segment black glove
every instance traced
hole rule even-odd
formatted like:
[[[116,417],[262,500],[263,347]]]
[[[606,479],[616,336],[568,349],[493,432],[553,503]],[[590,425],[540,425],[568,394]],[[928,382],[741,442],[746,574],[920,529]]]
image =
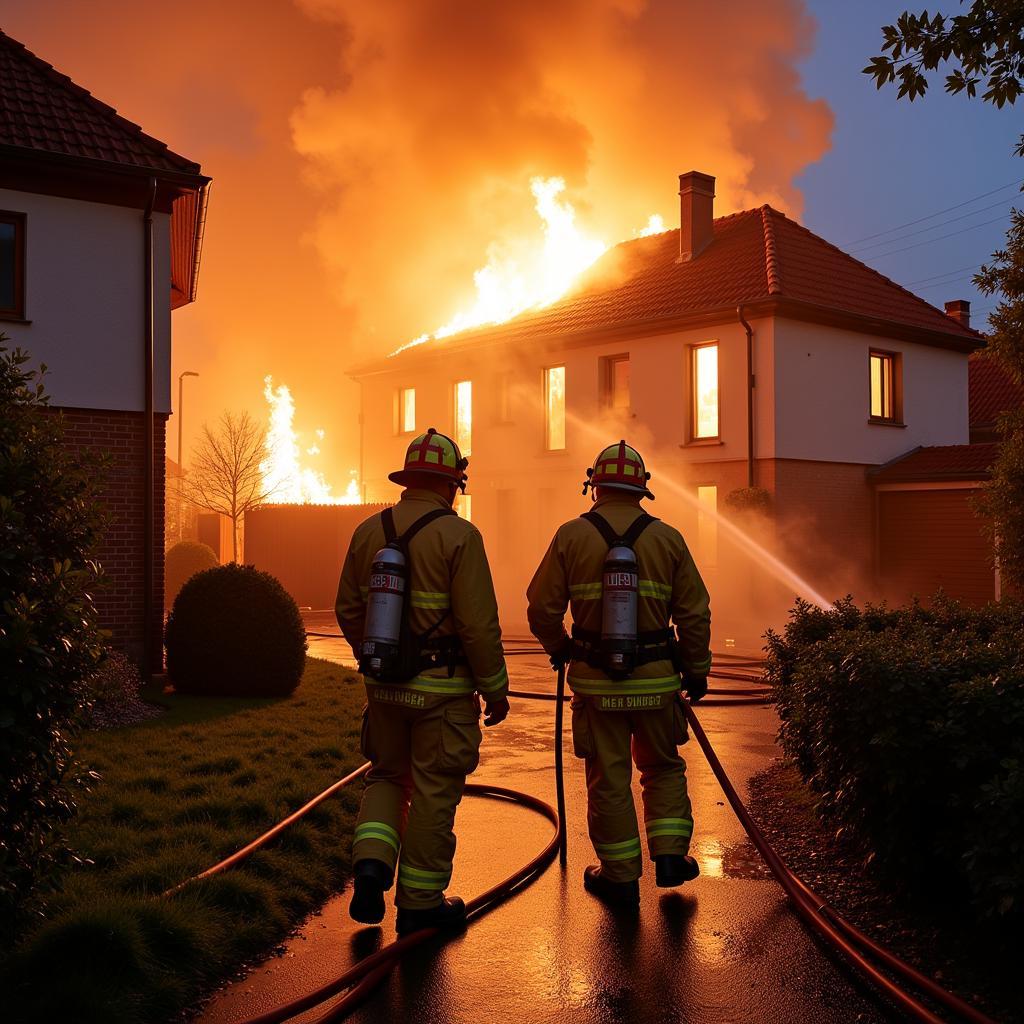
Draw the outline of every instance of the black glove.
[[[691,704],[697,703],[707,694],[708,688],[707,676],[684,675],[683,680],[683,688],[688,694]]]
[[[574,644],[572,639],[566,635],[556,650],[550,654],[550,660],[553,670],[558,671],[572,660],[574,649]]]
[[[484,715],[484,725],[490,727],[498,724],[505,720],[509,713],[510,707],[507,697],[502,697],[497,700],[485,702]]]

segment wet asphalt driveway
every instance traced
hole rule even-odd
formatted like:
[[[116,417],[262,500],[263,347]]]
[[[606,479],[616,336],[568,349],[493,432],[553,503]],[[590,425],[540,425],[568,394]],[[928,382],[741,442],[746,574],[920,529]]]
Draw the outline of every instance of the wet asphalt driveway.
[[[694,852],[703,872],[698,880],[672,892],[654,888],[652,864],[641,882],[641,914],[633,920],[619,919],[581,889],[582,869],[595,861],[586,833],[584,776],[565,736],[569,864],[564,872],[555,862],[540,879],[445,944],[431,943],[415,950],[365,1004],[347,1019],[367,1024],[393,1021],[408,1024],[563,1022],[574,1024],[700,1022],[875,1022],[895,1019],[830,960],[800,926],[779,886],[771,879],[725,800],[695,741],[683,748],[695,813]],[[205,1024],[234,1024],[320,985],[395,936],[393,907],[381,927],[358,926],[347,918],[345,892],[312,916],[286,949],[219,994],[198,1019]],[[457,816],[458,850],[450,893],[470,897],[496,883],[539,851],[551,836],[551,824],[531,811],[502,802],[467,796]],[[553,702],[514,700],[508,721],[486,732],[480,767],[473,780],[520,789],[555,803],[552,761]],[[733,781],[745,797],[745,781],[776,755],[774,713],[766,707],[697,707],[700,719]],[[541,657],[510,658],[513,688],[554,691],[553,674]],[[348,653],[336,640],[310,640],[310,654],[344,661]],[[309,1020],[322,1011],[314,1010],[297,1020]]]

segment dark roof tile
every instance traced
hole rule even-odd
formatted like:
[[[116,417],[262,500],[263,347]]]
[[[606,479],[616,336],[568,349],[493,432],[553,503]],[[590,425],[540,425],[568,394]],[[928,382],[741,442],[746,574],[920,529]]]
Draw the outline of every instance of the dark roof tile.
[[[200,165],[173,152],[162,142],[145,134],[140,127],[122,116],[29,51],[24,45],[0,31],[0,144],[65,156],[92,159],[151,170],[200,175]]]

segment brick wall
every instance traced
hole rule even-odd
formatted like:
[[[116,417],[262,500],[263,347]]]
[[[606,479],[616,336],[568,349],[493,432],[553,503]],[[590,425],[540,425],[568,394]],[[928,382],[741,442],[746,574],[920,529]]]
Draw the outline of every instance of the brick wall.
[[[100,490],[109,520],[97,551],[106,579],[97,596],[102,626],[111,631],[113,644],[141,663],[143,658],[144,586],[144,514],[145,430],[144,413],[64,408],[65,442],[75,451],[99,451],[110,458]],[[155,673],[162,670],[162,631],[163,609],[165,461],[166,415],[155,415],[154,459],[155,469],[154,494],[155,526],[154,535],[153,628],[154,645],[151,668]]]

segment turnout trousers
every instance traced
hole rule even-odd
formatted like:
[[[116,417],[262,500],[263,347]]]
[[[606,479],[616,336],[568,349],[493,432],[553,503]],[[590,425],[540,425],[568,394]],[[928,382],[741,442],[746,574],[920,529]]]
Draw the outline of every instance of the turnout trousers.
[[[355,830],[353,845],[353,862],[370,857],[385,862],[397,875],[396,905],[401,908],[423,909],[439,905],[450,880],[456,843],[453,827],[456,810],[463,794],[466,778],[478,765],[481,737],[479,701],[475,696],[436,697],[423,695],[401,687],[368,687],[368,703],[364,713],[361,737],[362,754],[371,762]]]
[[[676,748],[688,738],[683,713],[675,694],[670,697],[664,707],[637,711],[601,709],[602,697],[575,695],[572,699],[572,730],[575,755],[584,759],[588,796],[588,830],[604,876],[615,883],[636,880],[642,875],[642,855],[637,818],[631,787],[633,762],[639,770],[648,850],[651,858],[664,854],[688,854],[693,827],[692,812],[685,776],[685,763]]]

